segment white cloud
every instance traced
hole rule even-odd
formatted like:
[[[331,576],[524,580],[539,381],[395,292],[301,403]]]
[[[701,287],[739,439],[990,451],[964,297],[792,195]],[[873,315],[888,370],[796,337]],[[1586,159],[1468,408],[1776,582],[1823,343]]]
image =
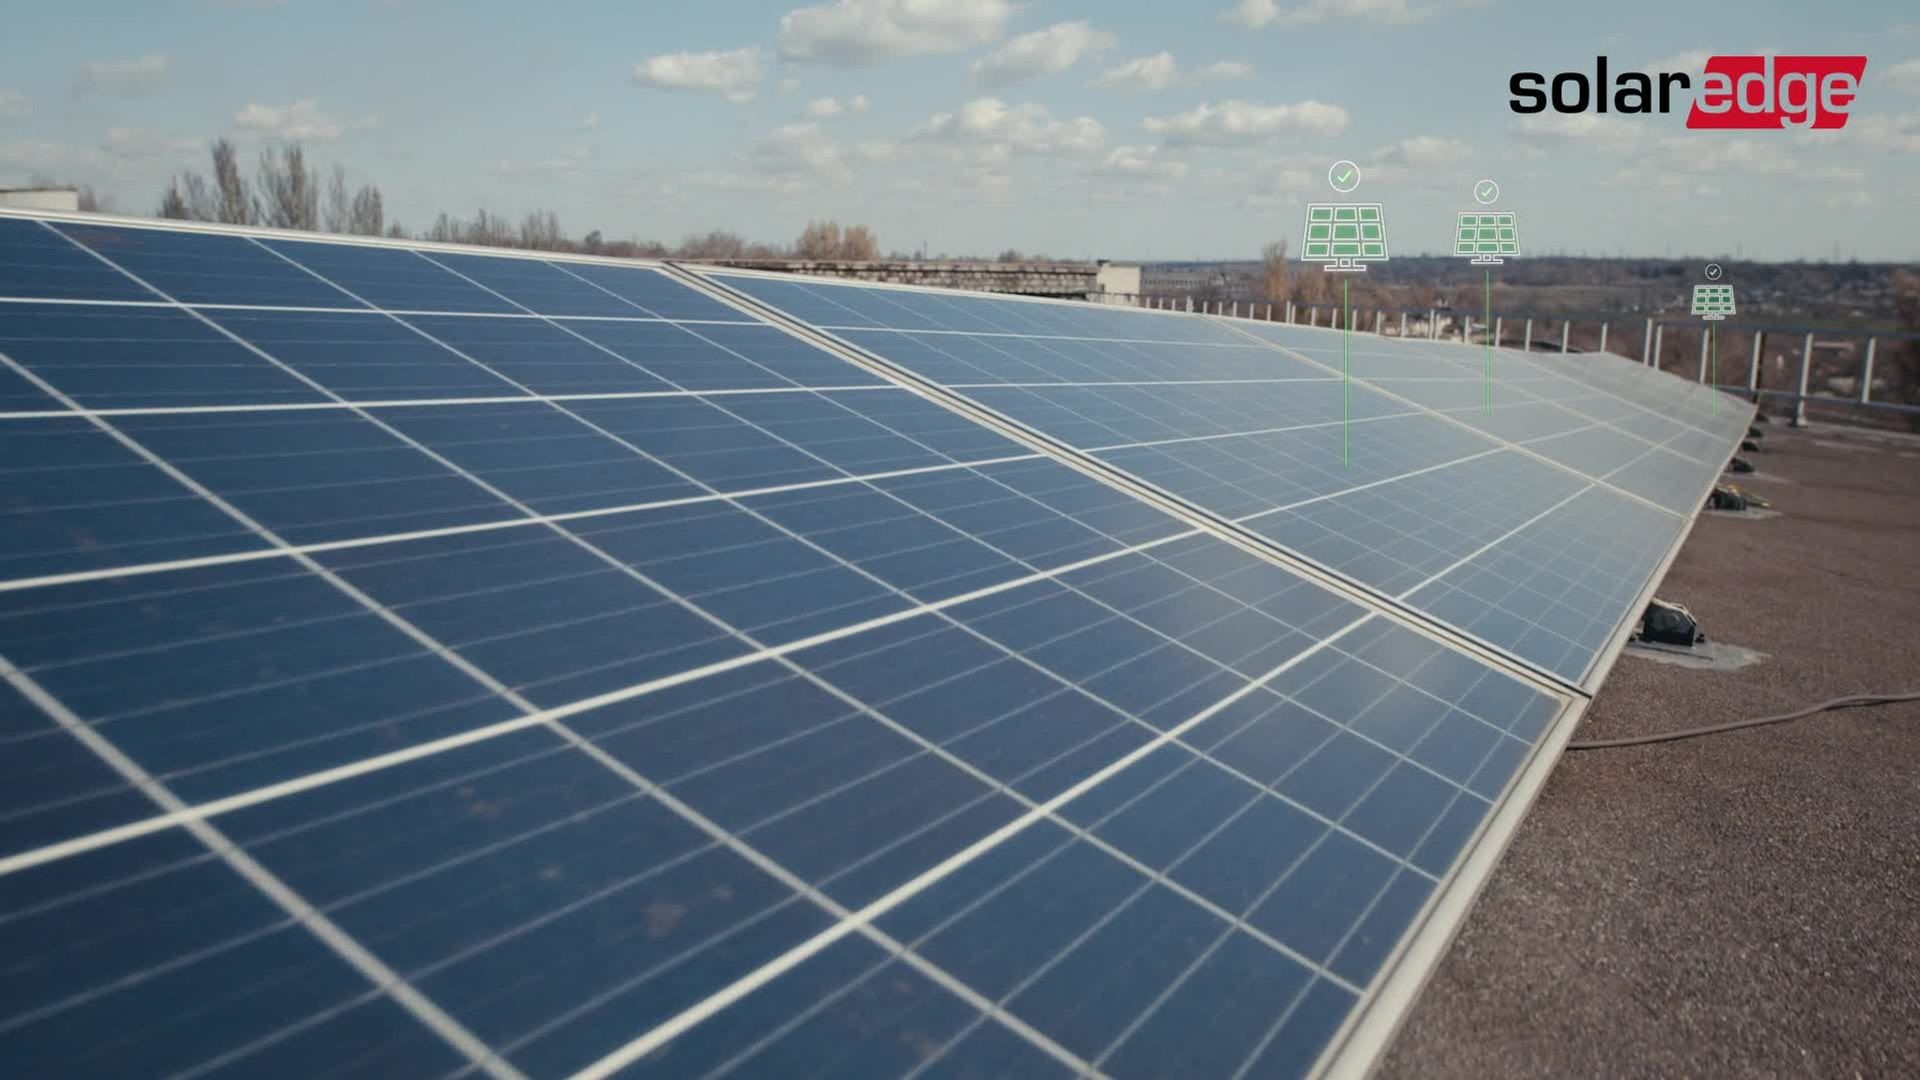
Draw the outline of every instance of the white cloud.
[[[1148,118],[1142,122],[1144,130],[1164,137],[1169,144],[1179,145],[1192,144],[1229,145],[1264,139],[1286,132],[1307,131],[1322,134],[1337,134],[1345,128],[1349,116],[1343,108],[1314,101],[1289,104],[1266,104],[1229,100],[1218,104],[1204,103],[1184,113],[1162,118]]]
[[[597,129],[601,123],[601,116],[596,112],[586,114],[577,125],[577,129],[583,131],[589,131]]]
[[[1166,180],[1180,179],[1186,175],[1188,167],[1186,163],[1168,159],[1162,146],[1119,146],[1110,151],[1102,161],[1100,167],[1104,171],[1128,178]]]
[[[730,50],[699,52],[682,52],[653,56],[636,65],[633,76],[636,83],[653,88],[718,95],[733,103],[745,103],[755,96],[762,73],[760,49],[755,46]]]
[[[749,146],[740,157],[737,170],[696,176],[693,181],[700,186],[720,189],[788,193],[814,191],[826,184],[841,186],[854,182],[856,176],[845,149],[828,136],[817,123],[807,122],[784,125]]]
[[[120,158],[172,157],[195,156],[204,151],[204,143],[196,137],[176,136],[146,129],[126,127],[113,127],[108,132],[102,148]]]
[[[1642,73],[1651,74],[1662,72],[1680,72],[1696,75],[1703,74],[1706,62],[1715,53],[1709,49],[1693,49],[1680,52],[1646,65],[1640,69]]]
[[[1872,148],[1897,152],[1920,153],[1920,111],[1899,114],[1878,113],[1852,116],[1847,128],[1834,132],[1821,132],[1836,141],[1855,142]]]
[[[1434,135],[1417,135],[1404,140],[1380,152],[1376,156],[1385,161],[1403,162],[1411,166],[1430,168],[1442,168],[1463,164],[1472,157],[1473,147],[1463,141]]]
[[[0,119],[14,119],[25,118],[31,114],[31,103],[26,95],[18,91],[0,91]]]
[[[850,112],[855,113],[867,111],[870,101],[863,95],[856,95],[843,101],[830,97],[820,97],[808,102],[803,111],[806,116],[818,119],[824,119]]]
[[[1876,82],[1883,83],[1909,92],[1920,93],[1920,57],[1893,65],[1879,72]]]
[[[984,83],[994,86],[1003,86],[1041,75],[1058,73],[1072,67],[1084,56],[1112,47],[1116,40],[1111,34],[1095,29],[1086,21],[1060,23],[1013,38],[971,66],[972,72]]]
[[[1162,90],[1175,85],[1180,75],[1176,61],[1170,52],[1164,52],[1137,58],[1108,69],[1093,81],[1092,85],[1109,88],[1154,91]]]
[[[802,83],[798,77],[789,76],[781,79],[777,85],[777,91],[783,95],[789,95],[795,92],[801,87]]]
[[[496,172],[502,176],[532,176],[555,177],[576,173],[591,162],[595,156],[592,147],[576,147],[546,158],[529,160],[511,159],[501,160],[496,166]]]
[[[171,72],[170,57],[161,53],[152,53],[128,60],[104,61],[91,61],[82,65],[78,84],[83,91],[122,93],[148,90],[166,81]]]
[[[1643,141],[1648,131],[1644,125],[1614,116],[1591,113],[1570,114],[1543,113],[1521,117],[1516,124],[1516,131],[1524,137],[1543,142],[1583,143],[1605,147],[1623,147]]]
[[[1113,89],[1126,89],[1147,92],[1164,90],[1179,85],[1208,81],[1246,78],[1253,74],[1252,65],[1236,61],[1219,61],[1191,72],[1181,72],[1171,52],[1163,52],[1136,58],[1106,70],[1091,85]]]
[[[310,141],[324,141],[338,138],[347,128],[342,121],[320,110],[315,99],[307,98],[282,107],[255,103],[247,105],[235,116],[234,125],[244,132],[275,138]]]
[[[1083,116],[1069,120],[1055,119],[1046,107],[1032,103],[1010,105],[996,98],[981,98],[963,104],[958,110],[936,114],[913,130],[914,137],[926,140],[973,143],[990,157],[1003,160],[1014,152],[1035,153],[1087,153],[1099,150],[1104,141],[1104,127],[1096,120]]]
[[[872,63],[886,58],[959,52],[991,42],[1000,36],[1013,9],[1009,0],[837,0],[833,3],[794,10],[781,18],[778,45],[779,55],[786,60],[850,66]]]
[[[1255,73],[1252,64],[1239,61],[1219,61],[1199,69],[1192,74],[1191,78],[1197,80],[1225,80],[1249,78]]]
[[[1401,23],[1416,21],[1434,13],[1441,5],[1434,3],[1416,3],[1411,0],[1309,0],[1297,7],[1282,9],[1276,0],[1243,0],[1220,15],[1221,20],[1259,29],[1276,22],[1284,24],[1308,24],[1343,18],[1363,18],[1378,22]]]

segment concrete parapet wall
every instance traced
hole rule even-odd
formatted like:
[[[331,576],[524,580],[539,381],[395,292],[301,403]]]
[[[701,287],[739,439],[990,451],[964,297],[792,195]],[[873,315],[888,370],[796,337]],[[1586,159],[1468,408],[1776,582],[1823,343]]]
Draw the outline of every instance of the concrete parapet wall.
[[[845,279],[1038,296],[1084,298],[1099,290],[1096,283],[1097,265],[1085,263],[1019,263],[805,260],[712,260],[715,265]]]

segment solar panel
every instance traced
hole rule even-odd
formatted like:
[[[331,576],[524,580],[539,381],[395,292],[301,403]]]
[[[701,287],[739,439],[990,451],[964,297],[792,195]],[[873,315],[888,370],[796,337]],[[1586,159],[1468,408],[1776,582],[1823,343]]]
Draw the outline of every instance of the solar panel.
[[[0,512],[15,543],[0,560],[0,940],[14,976],[0,992],[0,1055],[66,1073],[365,1075],[916,1074],[1300,1075],[1372,1057],[1425,968],[1408,950],[1447,936],[1578,716],[1585,697],[1430,621],[1421,608],[1479,627],[1515,561],[1622,587],[1658,537],[1614,547],[1580,515],[1542,532],[1495,528],[1583,479],[1398,394],[1355,386],[1355,472],[1328,463],[1325,413],[1341,390],[1321,365],[1204,318],[1117,321],[1098,307],[787,284],[768,318],[681,271],[645,264],[7,212],[0,220]],[[1197,507],[1233,505],[1298,530],[1371,491],[1441,476],[1441,459],[1508,492],[1453,522],[1487,556],[1452,566],[1411,556],[1398,603],[1333,554],[1302,562]],[[812,323],[892,342],[940,373],[933,386],[829,340]]]
[[[1508,255],[1519,255],[1516,216],[1513,212],[1464,212],[1457,212],[1455,255],[1484,257]]]
[[[1317,204],[1309,204],[1300,258],[1305,262],[1338,262],[1343,267],[1352,265],[1354,261],[1384,261],[1389,257],[1382,204]]]
[[[729,274],[714,277],[912,373],[1125,472],[1395,604],[1426,614],[1572,685],[1592,685],[1603,653],[1733,446],[1725,434],[1682,425],[1650,437],[1583,409],[1599,388],[1534,366],[1502,373],[1502,411],[1493,413],[1486,374],[1449,353],[1382,338],[1360,338],[1357,359],[1334,332],[1251,321],[1219,321],[1213,338],[1195,339],[1184,316],[1117,308],[1101,309],[1070,331],[1030,329],[1052,305],[1018,299],[963,298],[885,287]],[[1522,558],[1577,502],[1598,547],[1634,555],[1584,566]],[[1685,456],[1684,470],[1671,484],[1635,475],[1632,488],[1609,478],[1664,445]],[[1605,455],[1551,442],[1578,432],[1612,439]],[[1641,407],[1635,414],[1665,424],[1660,415]]]
[[[1691,314],[1709,319],[1716,319],[1735,314],[1735,303],[1732,285],[1710,285],[1700,284],[1694,286],[1691,299]]]

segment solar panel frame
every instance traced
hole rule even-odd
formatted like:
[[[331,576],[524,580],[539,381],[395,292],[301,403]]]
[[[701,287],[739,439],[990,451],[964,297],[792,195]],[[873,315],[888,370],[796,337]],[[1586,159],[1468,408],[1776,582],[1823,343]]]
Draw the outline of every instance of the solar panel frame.
[[[1535,744],[1524,762],[1514,773],[1494,811],[1466,844],[1467,857],[1458,861],[1435,890],[1381,969],[1389,973],[1345,1020],[1315,1068],[1319,1072],[1364,1067],[1364,1059],[1384,1048],[1386,1035],[1359,1035],[1397,1022],[1405,1007],[1388,1007],[1402,994],[1410,1001],[1409,977],[1423,979],[1431,962],[1408,965],[1408,957],[1426,950],[1436,957],[1472,900],[1470,896],[1490,869],[1513,826],[1517,824],[1585,705],[1584,696],[1545,689],[1563,703],[1549,724],[1547,737]],[[1402,618],[1395,621],[1423,635],[1440,639],[1454,650],[1511,676],[1527,674],[1525,668],[1472,642],[1435,635],[1427,624]],[[696,290],[753,317],[754,311],[720,290],[695,286]],[[1341,581],[1295,570],[1298,576],[1332,587],[1336,595],[1353,594]],[[1248,546],[1238,538],[1225,535],[1226,541],[1270,562],[1276,561],[1264,546]],[[1168,510],[1157,492],[1147,489],[1132,493],[1142,501]],[[546,260],[557,258],[544,253],[485,253]],[[687,283],[700,280],[667,267],[655,267]],[[604,260],[606,264],[630,269],[637,263],[626,260]],[[391,246],[430,249],[433,245],[409,242]],[[470,249],[447,245],[449,252],[470,253]],[[241,235],[261,234],[259,230],[232,230]],[[1187,512],[1174,513],[1177,520],[1192,520]],[[74,219],[95,222],[100,218],[86,217]]]

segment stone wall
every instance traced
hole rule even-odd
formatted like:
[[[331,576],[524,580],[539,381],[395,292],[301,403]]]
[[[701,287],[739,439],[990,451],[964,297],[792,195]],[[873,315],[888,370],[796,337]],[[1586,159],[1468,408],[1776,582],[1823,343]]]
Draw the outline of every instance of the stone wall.
[[[717,265],[836,278],[1039,296],[1084,299],[1096,291],[1097,265],[1085,263],[1024,263],[798,260],[713,260]]]

